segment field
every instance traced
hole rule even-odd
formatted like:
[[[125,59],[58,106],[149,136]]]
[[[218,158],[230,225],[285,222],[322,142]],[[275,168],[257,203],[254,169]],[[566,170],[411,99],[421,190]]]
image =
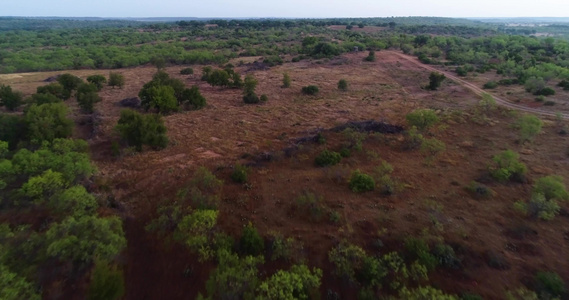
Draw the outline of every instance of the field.
[[[430,242],[443,242],[453,248],[460,263],[459,268],[439,268],[429,273],[429,284],[451,294],[474,293],[488,299],[503,299],[506,292],[528,285],[537,271],[556,271],[562,278],[569,279],[569,214],[564,203],[560,216],[548,222],[527,218],[514,209],[514,202],[529,199],[533,182],[545,175],[569,176],[569,160],[567,154],[567,136],[557,134],[567,121],[544,116],[545,127],[531,142],[519,143],[519,132],[513,127],[521,112],[501,107],[484,114],[477,110],[481,97],[463,85],[447,79],[437,92],[422,88],[429,83],[430,71],[413,58],[407,60],[397,51],[378,51],[376,62],[364,62],[367,53],[347,53],[332,59],[291,62],[264,70],[255,70],[252,57],[240,64],[240,59],[231,60],[240,74],[253,74],[259,80],[258,93],[268,95],[269,101],[259,105],[244,105],[240,90],[212,87],[201,80],[201,66],[194,64],[195,75],[178,75],[183,66],[166,67],[169,76],[182,79],[187,86],[197,85],[207,100],[207,108],[164,116],[171,145],[162,151],[124,152],[119,158],[111,156],[111,142],[118,138],[114,129],[120,114],[119,100],[137,95],[143,84],[151,80],[157,68],[146,66],[115,70],[126,77],[126,85],[122,89],[106,87],[99,93],[103,100],[97,104],[95,117],[83,115],[73,101],[68,101],[77,124],[74,137],[87,139],[92,157],[98,170],[92,185],[93,190],[112,197],[114,205],[103,209],[103,214],[117,214],[123,219],[128,246],[118,260],[125,270],[126,299],[194,299],[199,292],[206,294],[205,283],[215,265],[211,262],[201,263],[187,248],[145,230],[145,226],[155,217],[158,207],[175,203],[187,205],[180,192],[187,187],[197,169],[203,165],[224,181],[219,203],[218,229],[237,239],[246,225],[252,223],[268,242],[274,232],[293,238],[304,246],[301,254],[309,266],[321,268],[324,273],[320,290],[323,299],[334,292],[346,299],[354,299],[360,288],[334,275],[334,267],[328,262],[328,251],[343,241],[358,245],[371,253],[383,255],[393,251],[405,252],[404,239],[418,236]],[[443,121],[424,135],[443,141],[447,149],[435,155],[406,148],[406,133],[343,132],[331,129],[349,122],[375,120],[409,129],[404,115],[418,108],[432,108]],[[493,156],[507,149],[517,151],[528,168],[527,182],[501,184],[490,179],[487,171]],[[370,175],[383,161],[391,164],[396,188],[390,196],[379,192],[353,193],[348,185],[351,172],[358,169]],[[362,147],[336,166],[321,168],[314,166],[314,159],[324,148],[337,151],[354,139],[362,139]],[[46,78],[63,72],[0,75],[0,81],[30,95]],[[232,183],[231,174],[235,163],[251,166],[248,184]],[[474,180],[484,183],[494,194],[488,198],[477,197],[465,188]],[[524,93],[521,87],[498,91],[495,95],[515,104]],[[260,274],[270,274],[289,265],[279,260],[270,261],[268,254]],[[495,76],[487,73],[463,79],[480,87]],[[306,207],[298,206],[298,198],[308,193],[316,195],[317,203]],[[317,96],[301,95],[300,87],[313,84],[321,89]],[[68,71],[82,78],[95,74],[108,75],[108,70]],[[557,96],[558,107],[546,109],[553,113],[565,109],[566,91]],[[340,78],[349,81],[349,91],[339,91],[336,86]],[[291,88],[281,88],[285,71],[292,79]],[[83,285],[67,291],[67,296],[78,295]],[[326,139],[325,143],[314,142],[318,133]],[[531,107],[531,101],[522,98],[519,104]]]

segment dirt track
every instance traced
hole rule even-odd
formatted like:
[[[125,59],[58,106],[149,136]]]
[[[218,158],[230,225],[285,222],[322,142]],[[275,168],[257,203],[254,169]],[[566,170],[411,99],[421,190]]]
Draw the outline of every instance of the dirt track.
[[[424,68],[428,70],[433,71],[444,74],[448,78],[459,83],[464,86],[468,88],[478,95],[488,94],[492,95],[496,102],[498,104],[505,107],[516,110],[540,115],[545,116],[553,117],[557,117],[558,113],[550,112],[517,104],[512,103],[506,100],[486,91],[471,83],[449,73],[424,64],[420,62],[417,58],[410,56],[394,51],[388,51],[404,59]],[[569,114],[563,113],[559,113],[563,119],[569,119]]]

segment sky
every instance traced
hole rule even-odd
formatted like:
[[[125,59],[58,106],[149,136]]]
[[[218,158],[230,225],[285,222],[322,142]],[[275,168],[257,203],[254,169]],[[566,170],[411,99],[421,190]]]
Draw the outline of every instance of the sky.
[[[103,0],[88,1],[74,0],[1,0],[0,16],[50,16],[73,17],[285,17],[308,18],[349,17],[429,16],[450,17],[569,17],[569,0],[429,0],[266,0]]]

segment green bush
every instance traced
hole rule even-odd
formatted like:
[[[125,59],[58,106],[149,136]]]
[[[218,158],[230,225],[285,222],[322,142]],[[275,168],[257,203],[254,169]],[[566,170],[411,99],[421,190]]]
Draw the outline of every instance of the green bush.
[[[486,83],[483,86],[484,89],[493,89],[497,87],[498,87],[498,83],[494,81],[490,81]]]
[[[260,98],[260,102],[267,102],[268,100],[268,96],[266,94],[262,94]]]
[[[259,103],[260,99],[258,97],[255,92],[258,82],[252,75],[247,75],[245,78],[243,86],[243,101],[248,104],[252,104]]]
[[[454,249],[450,246],[446,244],[438,243],[434,248],[432,252],[434,257],[437,259],[439,265],[446,268],[459,269],[461,265],[460,260],[456,256]]]
[[[441,84],[444,80],[446,78],[444,74],[439,73],[435,72],[432,72],[429,77],[430,82],[428,86],[427,85],[427,89],[432,90],[437,90],[440,86]]]
[[[0,106],[5,106],[8,110],[13,111],[19,107],[22,103],[23,96],[22,93],[15,91],[12,90],[11,86],[1,85],[0,86]]]
[[[175,90],[171,86],[163,85],[157,85],[159,86],[154,86],[145,91],[144,96],[141,100],[141,104],[147,112],[150,109],[156,109],[158,112],[167,113],[179,110],[178,109],[178,102],[175,95]]]
[[[255,227],[250,223],[248,226],[244,227],[240,240],[240,249],[245,255],[249,255],[256,256],[261,254],[264,250],[264,240],[260,235]]]
[[[249,104],[255,104],[260,102],[260,101],[259,97],[255,94],[246,94],[248,95],[244,95],[243,98],[244,103]]]
[[[318,87],[313,85],[309,85],[302,88],[302,93],[306,95],[315,95],[319,93],[319,89]]]
[[[538,272],[535,277],[536,290],[540,295],[540,299],[552,299],[555,297],[565,297],[567,294],[567,290],[566,285],[564,281],[557,273],[553,272]]]
[[[341,161],[342,157],[339,153],[327,150],[323,150],[315,159],[315,164],[320,167],[332,166],[337,164]]]
[[[109,76],[108,85],[114,88],[114,87],[118,87],[122,89],[125,84],[125,79],[124,75],[120,74],[121,73],[110,72]]]
[[[543,194],[539,193],[533,193],[530,199],[527,203],[522,201],[517,201],[514,205],[515,208],[522,213],[531,217],[535,217],[547,221],[554,219],[557,214],[559,214],[560,208],[556,200],[547,200]]]
[[[206,98],[202,95],[197,86],[193,86],[193,87],[189,89],[185,89],[182,93],[181,102],[186,104],[190,109],[197,110],[201,109],[205,107],[207,103]]]
[[[516,153],[510,150],[507,150],[494,156],[492,160],[493,160],[494,164],[490,169],[490,173],[497,181],[504,182],[509,180],[522,181],[524,178],[527,171],[527,166],[519,161],[519,154]]]
[[[273,56],[264,57],[263,62],[265,64],[270,67],[272,67],[283,64],[283,62],[282,58],[277,55],[273,55]]]
[[[37,94],[50,94],[57,97],[58,98],[63,100],[64,98],[64,90],[63,86],[59,83],[58,82],[54,82],[44,86],[37,87],[36,92],[37,90]]]
[[[358,193],[370,191],[373,191],[375,188],[375,180],[371,176],[361,172],[361,171],[357,170],[352,173],[349,183],[349,186],[352,191]]]
[[[70,74],[66,73],[68,74],[64,74],[60,75],[57,79],[57,81],[63,88],[63,99],[65,100],[71,98],[72,94],[72,92],[76,90],[83,81],[82,79],[74,75]]]
[[[482,184],[475,181],[472,181],[466,188],[468,191],[472,193],[475,197],[480,198],[489,198],[493,196],[494,192],[488,187]]]
[[[88,82],[96,86],[97,90],[98,91],[102,90],[102,89],[107,82],[107,80],[105,76],[101,75],[92,75],[88,77],[87,78],[87,82]]]
[[[429,109],[418,109],[406,115],[406,119],[410,126],[414,126],[420,130],[424,130],[439,122],[439,118],[433,110]]]
[[[73,121],[67,118],[68,109],[66,105],[62,103],[47,103],[49,104],[36,105],[34,104],[29,107],[25,114],[25,120],[27,124],[28,134],[29,140],[40,144],[43,141],[52,141],[58,138],[66,138],[71,136],[74,124]]]
[[[31,300],[39,300],[43,298],[38,293],[35,286],[26,280],[26,278],[14,273],[3,264],[0,264],[0,299],[11,300],[18,300],[22,299]]]
[[[182,75],[193,75],[194,73],[194,72],[193,68],[185,68],[180,71],[181,76]]]
[[[420,286],[416,288],[411,290],[406,287],[404,287],[400,290],[399,295],[400,299],[413,300],[460,300],[455,296],[446,294],[442,291],[429,286]]]
[[[234,182],[243,184],[247,182],[249,169],[246,167],[239,164],[234,165],[234,170],[231,175],[231,178]]]
[[[545,87],[541,89],[534,92],[533,94],[536,95],[541,95],[546,96],[555,95],[556,93],[556,92],[553,88],[549,87]]]
[[[91,281],[88,288],[87,295],[87,300],[116,300],[121,299],[125,292],[125,285],[122,271],[103,262],[96,263],[91,275]]]
[[[563,81],[559,82],[557,86],[562,87],[563,87],[564,90],[569,90],[569,81],[567,80],[561,80]]]
[[[537,117],[533,115],[524,115],[518,119],[515,126],[519,129],[521,142],[530,141],[538,134],[539,134],[543,126],[543,122]]]
[[[375,51],[374,50],[370,50],[368,55],[364,60],[369,62],[373,62],[376,61]]]
[[[338,82],[338,86],[337,84],[339,90],[343,91],[347,91],[348,89],[348,84],[347,80],[343,79],[342,79]]]
[[[283,86],[281,87],[285,88],[289,88],[291,85],[291,79],[288,73],[284,73],[283,76]]]
[[[153,115],[155,114],[145,115],[141,114],[132,110],[122,110],[116,129],[124,140],[131,146],[135,147],[137,151],[142,151],[142,146],[147,145],[155,149],[161,149],[166,147],[168,143],[168,139],[166,135],[167,128],[166,128],[160,115]]]
[[[322,276],[322,270],[315,268],[311,271],[306,265],[293,265],[289,271],[279,270],[269,278],[260,284],[257,293],[257,299],[315,299],[315,296],[318,295],[318,290],[320,286],[320,280]]]
[[[429,270],[434,270],[439,262],[436,257],[430,253],[430,248],[428,244],[422,239],[412,237],[405,239],[404,243],[407,253],[412,260],[416,260],[423,265]]]
[[[94,109],[94,104],[102,101],[101,97],[97,93],[98,87],[94,84],[87,84],[83,83],[78,87],[76,95],[77,101],[80,107],[84,112],[88,113],[92,113]]]
[[[33,94],[30,98],[27,99],[27,101],[30,105],[34,104],[39,105],[50,103],[57,103],[62,101],[61,99],[57,97],[52,94],[48,94],[38,93],[37,94]]]
[[[546,176],[538,179],[534,185],[533,189],[533,193],[538,193],[543,195],[548,200],[569,200],[569,193],[567,192],[565,184],[563,182],[563,178],[559,176]]]
[[[201,209],[195,211],[188,215],[183,217],[181,221],[179,222],[175,233],[175,237],[178,241],[182,242],[198,255],[199,261],[204,262],[214,257],[213,240],[214,234],[214,229],[217,223],[218,211],[209,209]]]

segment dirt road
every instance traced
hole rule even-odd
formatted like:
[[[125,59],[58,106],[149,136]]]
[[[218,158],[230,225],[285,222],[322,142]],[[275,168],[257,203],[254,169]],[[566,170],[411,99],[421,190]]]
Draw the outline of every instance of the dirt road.
[[[495,100],[497,104],[508,108],[516,110],[539,115],[553,117],[557,117],[557,113],[547,111],[535,108],[531,108],[526,106],[521,105],[512,103],[506,100],[486,91],[471,83],[449,73],[444,71],[442,71],[428,65],[421,63],[417,58],[394,51],[388,51],[394,54],[401,58],[414,63],[428,70],[433,71],[444,74],[448,78],[459,83],[468,88],[478,95],[482,95],[486,93],[492,95]],[[569,114],[561,113],[562,119],[569,119]]]

